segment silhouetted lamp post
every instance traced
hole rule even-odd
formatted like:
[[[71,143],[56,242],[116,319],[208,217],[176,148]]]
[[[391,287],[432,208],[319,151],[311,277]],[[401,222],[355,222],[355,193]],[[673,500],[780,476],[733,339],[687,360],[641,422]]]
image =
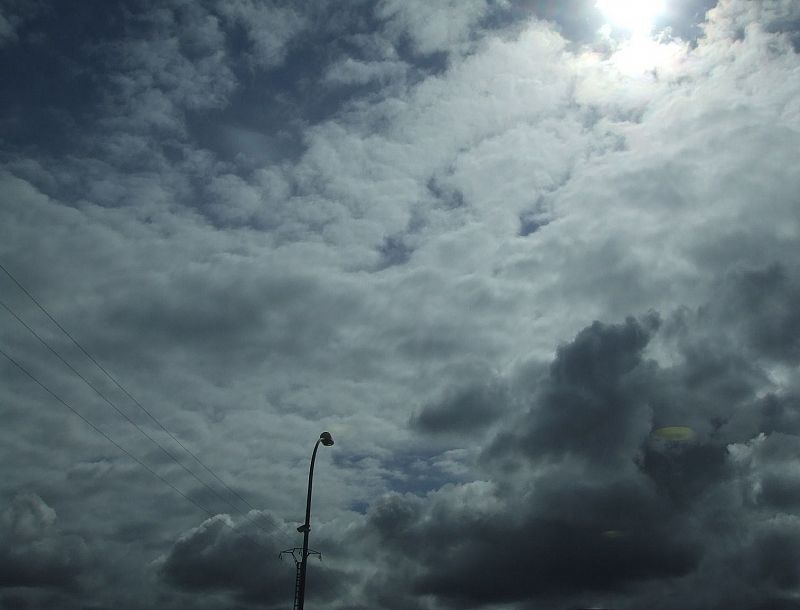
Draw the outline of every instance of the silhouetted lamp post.
[[[334,442],[330,433],[326,431],[322,432],[314,447],[311,459],[309,471],[306,509],[305,520],[304,524],[297,528],[298,532],[302,532],[304,536],[303,541],[302,555],[299,576],[297,603],[298,610],[304,610],[305,585],[306,579],[307,560],[309,555],[308,547],[310,527],[312,490],[313,474],[315,461],[318,448],[321,442],[325,446],[332,446]]]

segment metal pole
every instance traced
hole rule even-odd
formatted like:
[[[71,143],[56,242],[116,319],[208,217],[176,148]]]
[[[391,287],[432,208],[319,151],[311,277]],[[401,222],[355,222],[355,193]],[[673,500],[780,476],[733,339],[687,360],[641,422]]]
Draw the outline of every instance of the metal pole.
[[[300,571],[300,579],[297,609],[304,610],[304,605],[305,589],[308,552],[308,547],[310,527],[313,472],[318,447],[322,439],[318,439],[314,447],[310,464],[308,482],[308,486],[305,523],[297,529],[303,531],[303,544]]]

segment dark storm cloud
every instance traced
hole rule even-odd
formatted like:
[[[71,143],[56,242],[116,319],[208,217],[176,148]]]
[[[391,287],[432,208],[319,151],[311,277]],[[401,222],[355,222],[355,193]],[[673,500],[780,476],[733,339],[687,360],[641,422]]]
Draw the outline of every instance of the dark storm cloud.
[[[796,307],[800,299],[800,283],[795,273],[791,273],[781,263],[775,263],[765,268],[735,270],[726,282],[725,291],[726,298],[721,300],[722,313],[730,323],[737,322],[744,327],[744,338],[748,346],[760,355],[789,364],[800,361],[800,308]]]
[[[800,434],[800,396],[795,394],[777,395],[771,392],[758,402],[758,409],[762,418],[759,430],[768,434],[774,432],[783,432],[791,434]]]
[[[731,476],[726,447],[720,443],[704,443],[666,442],[652,440],[646,443],[636,461],[640,468],[653,482],[661,492],[667,496],[674,505],[684,508],[702,496],[704,492]]]
[[[761,481],[761,501],[767,505],[783,511],[796,511],[800,506],[800,476],[793,474],[787,473],[785,474],[776,474],[766,475]]]
[[[205,522],[192,532],[176,542],[162,566],[162,575],[168,581],[186,589],[212,590],[219,589],[236,591],[238,596],[272,605],[285,596],[285,591],[291,580],[290,570],[282,570],[270,576],[262,563],[269,557],[274,557],[281,550],[268,537],[249,535],[230,530],[233,524],[224,516],[218,516]],[[265,550],[263,541],[269,543]]]
[[[0,589],[17,587],[74,589],[79,586],[78,579],[87,566],[87,550],[84,543],[79,537],[62,534],[56,526],[56,513],[36,494],[18,494],[0,514],[0,535],[3,541],[0,551]]]
[[[763,580],[779,589],[790,590],[796,589],[800,583],[800,530],[793,528],[781,527],[779,523],[775,526],[759,534],[753,544],[758,575]]]
[[[535,519],[520,528],[489,530],[475,534],[471,545],[464,544],[457,555],[443,557],[450,569],[442,570],[433,562],[429,572],[417,581],[415,589],[418,593],[434,595],[455,602],[460,607],[473,607],[488,603],[512,603],[537,597],[562,596],[578,596],[582,593],[615,590],[645,580],[683,576],[697,565],[699,554],[691,545],[673,542],[674,524],[669,524],[661,531],[652,529],[636,534],[626,532],[618,534],[612,530],[605,536],[597,531],[595,524],[566,523],[555,519]],[[502,539],[523,541],[506,547],[505,552],[514,556],[497,558]],[[639,508],[634,505],[625,508]]]
[[[295,567],[289,555],[282,564],[274,560],[282,549],[275,539],[244,524],[236,526],[224,514],[208,520],[176,542],[165,559],[160,574],[168,582],[189,591],[231,591],[242,603],[254,603],[261,607],[277,608],[286,605],[287,592],[291,591],[295,576]],[[315,562],[309,576],[308,594],[318,599],[334,599],[343,581],[343,574]],[[253,518],[264,517],[257,513],[250,513]]]
[[[486,427],[504,415],[509,409],[510,394],[507,381],[484,369],[474,367],[463,372],[472,378],[472,383],[466,387],[448,388],[438,399],[423,406],[410,420],[411,426],[424,433],[439,434],[460,434],[476,432]]]
[[[640,441],[643,430],[649,429],[649,415],[643,403],[642,382],[634,372],[642,365],[642,352],[659,323],[657,316],[650,316],[642,322],[630,317],[623,325],[607,325],[597,322],[582,331],[570,344],[560,347],[541,395],[523,423],[512,432],[500,435],[489,454],[522,453],[532,456],[578,454],[590,459],[613,460],[616,455],[627,455]]]
[[[371,522],[383,544],[394,545],[423,563],[424,571],[412,579],[418,593],[438,595],[464,607],[566,594],[574,596],[587,591],[616,590],[638,581],[681,576],[696,568],[702,549],[667,494],[662,494],[647,475],[632,465],[650,430],[650,415],[640,395],[645,380],[637,379],[636,369],[652,370],[641,355],[658,326],[658,319],[651,315],[642,322],[632,318],[619,325],[594,324],[580,332],[572,343],[562,346],[550,368],[550,376],[527,417],[499,436],[488,451],[490,470],[499,482],[505,480],[501,457],[521,454],[559,466],[537,478],[532,490],[522,481],[505,483],[475,504],[488,504],[489,510],[471,510],[463,498],[450,500],[445,492],[427,502],[396,495],[370,513]],[[452,426],[458,426],[459,410],[447,411]],[[436,429],[447,427],[443,411],[437,424]],[[676,539],[674,531],[685,531]]]
[[[394,495],[369,511],[369,523],[380,541],[414,559],[405,579],[418,593],[437,596],[451,607],[476,607],[489,603],[520,603],[535,599],[610,600],[637,599],[648,605],[646,588],[632,594],[638,581],[692,582],[717,569],[714,585],[722,578],[740,578],[737,588],[754,608],[798,586],[796,524],[789,514],[797,505],[800,487],[794,469],[797,436],[761,432],[771,416],[773,430],[795,411],[792,398],[756,397],[764,379],[747,367],[708,364],[737,362],[732,335],[759,346],[757,337],[770,336],[769,324],[731,326],[729,314],[711,320],[707,312],[731,304],[729,293],[720,292],[716,301],[692,315],[678,314],[685,331],[679,350],[684,356],[665,367],[647,357],[657,345],[674,340],[674,319],[662,325],[654,314],[620,324],[592,324],[559,349],[542,387],[523,400],[533,403],[528,414],[501,433],[483,455],[490,484],[470,490],[441,490],[425,498]],[[691,436],[683,440],[664,440],[653,432],[663,425],[690,425]],[[718,555],[718,546],[736,546],[742,561],[729,563]],[[755,515],[762,506],[786,517],[762,522]],[[673,607],[712,607],[707,600],[686,598]],[[761,310],[741,301],[736,321]],[[731,492],[741,485],[743,506],[732,503]],[[697,358],[698,344],[706,344],[709,353]],[[748,286],[733,282],[738,291],[748,294]],[[455,427],[459,411],[448,414]],[[725,591],[708,592],[720,600]]]
[[[539,482],[535,499],[519,502],[511,497],[494,498],[489,511],[482,506],[485,497],[431,497],[429,503],[397,495],[374,508],[369,519],[383,546],[407,553],[418,570],[407,585],[420,594],[433,594],[459,607],[475,607],[487,603],[511,603],[542,596],[579,596],[582,592],[615,590],[639,581],[680,576],[694,569],[701,554],[697,542],[685,534],[677,538],[674,532],[686,529],[670,508],[641,480],[598,480],[594,483],[568,481],[566,471]]]

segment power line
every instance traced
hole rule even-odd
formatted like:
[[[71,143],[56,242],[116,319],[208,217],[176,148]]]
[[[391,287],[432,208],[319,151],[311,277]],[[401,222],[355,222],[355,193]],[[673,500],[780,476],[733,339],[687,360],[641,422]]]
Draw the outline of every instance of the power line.
[[[214,513],[187,495],[167,480],[160,475],[143,461],[131,453],[88,419],[43,383],[22,365],[0,347],[0,353],[7,359],[18,369],[49,394],[83,421],[95,431],[136,462],[150,473],[198,508],[212,517]]]
[[[95,432],[100,435],[156,478],[207,515],[210,519],[217,515],[182,491],[133,454],[126,449],[77,410],[42,382],[26,368],[0,347],[0,353],[20,371],[61,404],[78,417]],[[256,526],[267,535],[272,536],[248,517],[250,515],[244,515],[245,519]],[[256,539],[252,540],[265,551],[270,552],[273,550],[267,548]],[[234,527],[222,521],[223,525],[234,531]]]
[[[224,481],[192,451],[187,447],[171,432],[104,367],[97,360],[44,306],[1,262],[0,268],[14,283],[47,317],[103,374],[174,441],[206,471],[228,491],[252,511],[258,511],[255,507]],[[0,302],[7,311],[12,315],[106,402],[140,431],[144,435],[153,442],[174,461],[215,495],[237,511],[236,506],[227,499],[222,496],[177,459],[118,408],[78,372],[51,347],[29,326],[23,321],[4,303]],[[264,531],[259,525],[254,523],[258,527]]]
[[[145,407],[102,365],[97,361],[91,353],[60,324],[38,300],[27,290],[5,266],[0,263],[0,268],[17,286],[70,340],[98,369],[140,409],[189,455],[227,490],[252,510],[257,510],[250,503],[237,492],[226,484],[214,471],[201,461],[199,457],[189,449],[174,435]]]
[[[61,361],[64,365],[90,388],[104,401],[146,438],[157,447],[169,458],[222,501],[236,510],[236,506],[201,479],[191,470],[181,462],[168,450],[133,420],[112,401],[107,397],[77,370],[54,348],[4,302],[0,299],[0,305],[25,328],[45,347]]]

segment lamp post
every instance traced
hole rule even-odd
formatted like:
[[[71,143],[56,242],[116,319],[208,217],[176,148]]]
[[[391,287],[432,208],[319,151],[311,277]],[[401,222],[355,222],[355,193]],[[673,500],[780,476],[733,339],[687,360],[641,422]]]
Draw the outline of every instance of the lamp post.
[[[315,461],[318,448],[321,442],[325,446],[332,446],[334,442],[330,433],[326,431],[321,433],[319,438],[315,444],[311,459],[309,471],[305,523],[296,529],[303,534],[303,546],[302,550],[301,563],[299,567],[299,577],[296,606],[300,610],[304,610],[305,585],[306,579],[307,560],[309,555],[308,547],[310,527],[312,490],[313,474]]]

